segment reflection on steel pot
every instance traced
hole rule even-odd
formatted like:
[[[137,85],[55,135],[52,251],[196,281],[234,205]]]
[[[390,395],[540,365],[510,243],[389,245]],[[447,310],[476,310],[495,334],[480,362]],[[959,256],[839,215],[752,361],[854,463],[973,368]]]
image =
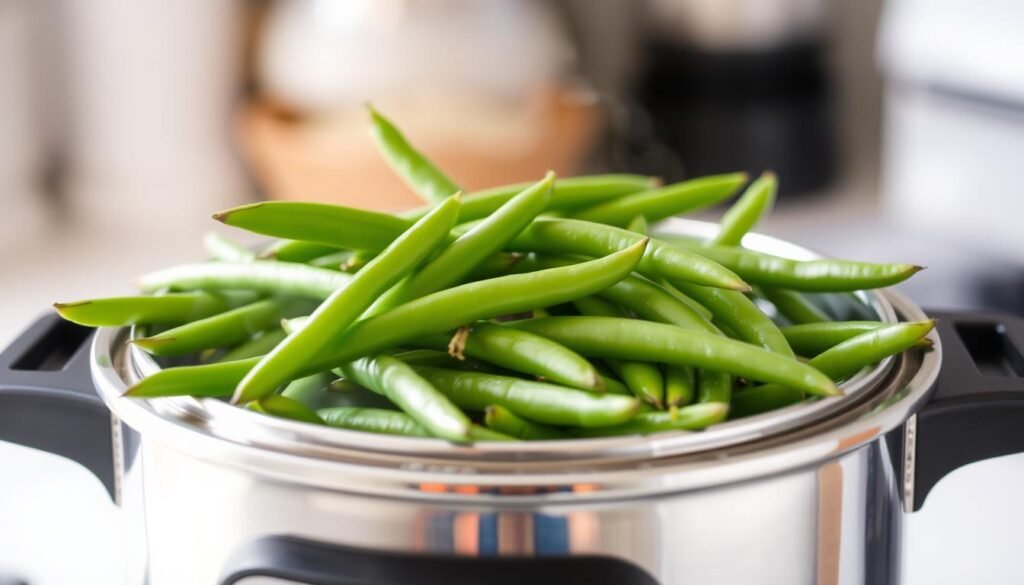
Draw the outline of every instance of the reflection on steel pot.
[[[1024,322],[999,315],[942,314],[931,352],[916,350],[888,359],[844,384],[847,395],[725,423],[699,433],[459,446],[438,440],[368,435],[261,416],[222,402],[187,397],[137,401],[119,397],[127,386],[158,367],[149,357],[124,345],[127,330],[108,328],[92,332],[45,316],[0,356],[0,438],[56,452],[81,462],[98,475],[131,520],[121,545],[135,562],[132,584],[237,583],[258,575],[317,585],[367,583],[494,583],[790,584],[799,583],[898,583],[903,521],[921,505],[934,483],[953,468],[987,457],[1024,450],[1020,421],[1024,411],[1019,374]],[[926,315],[906,298],[887,290],[861,294],[877,320],[922,320]],[[750,236],[751,247],[797,258],[814,257],[809,251],[763,236]],[[715,227],[698,222],[673,221],[668,228],[698,235]]]

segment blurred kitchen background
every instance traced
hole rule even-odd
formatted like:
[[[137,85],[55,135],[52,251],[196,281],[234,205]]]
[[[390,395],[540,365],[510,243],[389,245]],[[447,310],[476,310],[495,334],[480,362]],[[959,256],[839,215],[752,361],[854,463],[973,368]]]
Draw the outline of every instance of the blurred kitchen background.
[[[364,104],[370,100],[458,182],[468,189],[537,178],[550,167],[562,175],[612,171],[652,173],[673,180],[714,172],[775,170],[782,183],[776,211],[760,229],[843,258],[913,262],[930,267],[902,288],[926,307],[988,307],[1024,313],[1024,192],[1018,180],[1024,161],[1024,4],[1009,0],[220,0],[0,0],[0,343],[4,344],[53,301],[130,292],[134,276],[156,267],[201,258],[201,234],[218,227],[208,215],[221,208],[265,198],[316,200],[391,210],[417,205],[416,199],[385,167],[368,136]],[[116,528],[93,477],[61,460],[0,443],[0,460],[12,462],[0,476],[0,526],[19,528],[0,531],[0,574],[33,572],[32,583],[111,583],[118,565]],[[961,495],[997,478],[956,473],[940,486],[911,524],[909,583],[1020,582],[986,570],[985,559],[1011,553],[999,547],[1020,539],[973,518],[1007,503],[994,496],[984,503]],[[38,478],[52,472],[50,510],[40,510]],[[943,559],[976,555],[970,576]],[[59,550],[63,563],[41,563],[37,560]]]

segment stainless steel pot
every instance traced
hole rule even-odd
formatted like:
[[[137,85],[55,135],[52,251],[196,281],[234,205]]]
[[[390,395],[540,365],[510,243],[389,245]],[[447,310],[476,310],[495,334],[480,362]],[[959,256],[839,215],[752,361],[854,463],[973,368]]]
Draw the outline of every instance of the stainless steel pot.
[[[1019,320],[993,315],[946,315],[930,352],[912,352],[884,361],[844,385],[847,395],[722,424],[702,433],[461,447],[438,440],[375,436],[269,418],[216,401],[179,398],[144,401],[120,398],[125,386],[159,368],[147,355],[127,349],[125,329],[84,330],[45,316],[0,356],[0,438],[56,452],[81,462],[97,474],[130,519],[121,545],[134,563],[131,584],[167,585],[256,582],[263,576],[316,585],[459,583],[827,584],[900,583],[901,524],[905,515],[920,507],[931,486],[950,470],[971,461],[1024,450],[1022,383],[1024,327]],[[922,310],[894,291],[861,295],[879,320],[924,319]],[[747,246],[802,260],[816,256],[803,248],[755,234],[744,241]],[[715,229],[708,223],[676,220],[666,229],[700,235]]]

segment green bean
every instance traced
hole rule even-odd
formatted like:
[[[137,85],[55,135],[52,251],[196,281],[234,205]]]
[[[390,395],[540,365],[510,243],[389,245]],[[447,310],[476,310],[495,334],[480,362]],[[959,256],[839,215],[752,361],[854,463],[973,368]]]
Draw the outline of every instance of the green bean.
[[[876,312],[864,302],[853,292],[840,292],[836,293],[804,293],[804,297],[819,308],[834,321],[872,320],[877,318]]]
[[[162,289],[247,289],[268,293],[291,295],[320,300],[325,299],[348,282],[351,277],[347,274],[300,264],[256,260],[243,263],[215,262],[180,265],[150,273],[139,280],[140,287],[146,292],[153,292]]]
[[[344,249],[379,251],[385,248],[415,222],[389,214],[335,205],[317,203],[273,201],[244,205],[213,214],[214,219],[229,225],[267,236],[297,240],[312,244],[319,244]]]
[[[367,316],[382,312],[407,301],[462,282],[475,267],[500,249],[519,233],[539,214],[547,207],[555,177],[550,171],[541,181],[525,189],[487,218],[459,237],[416,272],[390,290],[374,304],[368,312]]]
[[[274,298],[259,301],[245,306],[179,326],[162,332],[154,336],[131,340],[131,342],[149,353],[159,356],[172,356],[213,348],[229,346],[245,341],[253,334],[266,329],[283,318],[290,318],[309,313],[312,308],[310,303],[294,299]]]
[[[283,239],[275,242],[260,252],[259,257],[263,259],[274,259],[279,261],[305,263],[330,254],[339,252],[337,247],[308,241]]]
[[[654,178],[640,175],[614,174],[575,177],[558,180],[554,186],[548,207],[548,211],[562,211],[580,208],[654,187],[658,181]],[[514,196],[532,184],[530,183],[518,183],[470,193],[465,197],[459,218],[460,223],[467,222],[487,217]],[[429,205],[401,214],[406,219],[418,219],[433,207]]]
[[[863,368],[911,348],[929,333],[934,326],[934,320],[886,325],[854,336],[823,352],[806,363],[837,381],[850,377]],[[776,384],[768,384],[740,392],[733,400],[733,418],[748,416],[798,402],[804,398],[797,389]]]
[[[429,431],[404,412],[372,408],[348,407],[332,407],[317,410],[317,414],[324,420],[326,424],[333,427],[373,433],[413,437],[432,437]]]
[[[696,383],[695,374],[692,368],[687,366],[672,364],[668,364],[665,369],[665,383],[666,405],[669,407],[677,407],[686,405],[694,400]]]
[[[327,340],[342,333],[371,305],[378,296],[418,266],[438,245],[454,224],[460,203],[459,196],[454,196],[419,221],[353,277],[346,286],[337,290],[316,309],[302,328],[291,333],[255,366],[238,385],[233,399],[235,403],[258,399],[271,393],[280,384],[293,378],[319,350]]]
[[[329,389],[334,378],[331,373],[323,372],[291,381],[281,392],[281,396],[294,400],[315,411],[319,409],[328,407],[333,405],[333,397],[339,393],[331,393]]]
[[[644,215],[641,214],[634,217],[626,227],[626,229],[635,233],[645,236],[649,234],[649,227],[648,222]]]
[[[599,374],[589,362],[574,352],[543,337],[522,331],[484,322],[473,323],[460,349],[466,355],[511,370],[535,376],[545,380],[584,390],[604,391]],[[436,349],[447,349],[450,335],[441,334],[417,340],[416,344]]]
[[[685,304],[691,309],[704,317],[709,322],[713,320],[713,315],[711,311],[699,303],[695,300],[684,294],[675,287],[664,278],[656,278],[654,281],[672,295]]]
[[[511,245],[513,250],[557,254],[578,254],[588,256],[601,256],[642,240],[643,236],[619,228],[570,219],[538,218],[533,224],[521,233]],[[639,265],[639,270],[649,275],[666,277],[677,280],[736,290],[748,290],[749,286],[733,273],[719,265],[691,252],[687,252],[678,246],[667,244],[651,239],[647,252]]]
[[[621,425],[608,427],[594,428],[574,428],[569,432],[578,437],[595,437],[651,434],[669,431],[686,431],[699,430],[722,421],[728,411],[728,405],[720,403],[703,403],[686,406],[667,412],[656,412],[640,413],[632,420]]]
[[[253,260],[255,256],[253,251],[231,240],[225,236],[217,232],[209,232],[204,235],[203,241],[204,247],[212,259],[217,260],[233,262],[243,262]]]
[[[528,440],[548,440],[569,438],[567,434],[556,428],[526,420],[518,416],[508,409],[498,405],[491,405],[485,408],[485,423],[487,427],[494,430],[519,439]]]
[[[471,281],[482,280],[508,274],[513,271],[518,264],[524,257],[522,254],[514,253],[500,252],[490,256],[475,267],[467,276],[467,280]]]
[[[607,393],[631,396],[633,395],[627,386],[617,379],[604,374],[599,374],[602,383]]]
[[[723,215],[718,235],[710,242],[715,245],[728,246],[739,246],[745,234],[752,230],[757,224],[771,209],[774,203],[777,189],[777,181],[774,173],[765,172],[759,178],[752,182],[737,202]]]
[[[262,356],[270,351],[285,338],[286,333],[278,326],[256,334],[248,340],[243,342],[220,357],[217,361],[222,362],[233,361]]]
[[[509,325],[547,337],[589,357],[610,357],[694,366],[709,370],[729,373],[760,381],[775,382],[796,387],[811,394],[822,395],[837,395],[842,393],[825,374],[792,358],[768,351],[752,345],[701,331],[686,331],[674,326],[644,321],[599,317],[551,317],[514,322]]]
[[[326,423],[315,412],[305,405],[297,400],[280,395],[271,395],[261,398],[257,403],[257,410],[267,414],[283,418],[304,422],[322,425]]]
[[[159,296],[137,296],[104,298],[66,303],[54,303],[54,307],[62,318],[78,324],[91,327],[114,326],[126,326],[136,324],[178,324],[213,315],[227,310],[229,304],[220,296],[200,291],[193,292],[164,294]]]
[[[818,306],[811,302],[803,295],[796,291],[766,287],[759,287],[760,293],[772,303],[781,315],[794,324],[820,323],[830,321],[829,316],[822,311]]]
[[[603,290],[630,273],[644,253],[646,240],[603,258],[570,266],[523,274],[516,274],[470,283],[428,295],[387,312],[355,323],[345,334],[322,348],[308,368],[299,374],[308,375],[431,334],[452,330],[466,323],[527,311],[535,307],[561,304]],[[168,368],[142,379],[129,392],[134,396],[164,396],[187,395],[191,393],[190,382],[210,393],[216,384],[229,383],[228,394],[258,360],[254,358],[228,363]],[[221,366],[209,375],[206,369]],[[222,387],[217,390],[222,393],[226,390]]]
[[[464,442],[468,439],[471,420],[428,380],[410,366],[391,356],[379,355],[374,357],[362,358],[340,367],[346,377],[373,391],[385,396],[434,435],[455,442]]]
[[[521,416],[540,423],[589,427],[621,424],[634,416],[638,406],[636,400],[629,397],[607,394],[597,394],[524,379],[473,372],[466,372],[426,367],[419,367],[415,370],[459,406],[469,410],[482,411],[492,404],[502,406]]]
[[[394,357],[412,366],[428,366],[496,373],[497,369],[491,364],[471,358],[456,359],[446,351],[439,351],[431,349],[414,349],[393,354]],[[443,341],[449,337],[443,334],[436,336],[430,336],[432,345],[436,337]],[[446,342],[442,347],[446,347]]]
[[[732,378],[729,376],[722,376],[719,372],[707,371],[702,370],[698,374],[696,381],[697,395],[697,401],[701,403],[706,403],[710,402],[728,404],[731,398],[732,392]]]
[[[664,381],[659,368],[654,364],[608,357],[604,361],[626,385],[636,397],[659,409],[664,406],[665,394]],[[598,297],[584,297],[573,302],[579,314],[590,316],[613,317],[628,319],[629,315],[623,308]]]
[[[357,270],[349,270],[349,265],[359,253],[358,251],[344,250],[337,250],[335,251],[309,260],[305,263],[318,268],[323,268],[342,271],[351,273]],[[365,263],[361,263],[357,268],[361,268]]]
[[[697,178],[650,190],[625,196],[618,199],[599,204],[575,213],[573,217],[577,219],[619,226],[625,226],[634,216],[641,215],[649,222],[655,222],[677,215],[698,210],[715,204],[729,197],[744,183],[749,179],[746,173],[732,173]]]
[[[375,408],[395,411],[399,411],[398,407],[385,396],[363,387],[352,380],[340,378],[331,382],[328,388],[329,391],[327,401],[321,408],[338,406],[367,408]]]
[[[517,441],[518,439],[507,434],[477,424],[473,424],[470,430],[470,437],[473,442],[508,442]]]
[[[882,321],[844,321],[842,322],[831,322],[800,324],[781,328],[781,331],[796,353],[803,356],[814,356],[857,335],[877,329],[885,325]]]
[[[784,356],[790,357],[794,355],[788,344],[776,325],[749,299],[739,292],[694,285],[690,283],[679,281],[673,281],[674,286],[687,295],[693,298],[711,311],[715,318],[734,331],[742,339]]]
[[[877,264],[844,260],[825,259],[805,261],[799,261],[749,250],[732,247],[705,245],[686,240],[681,239],[671,242],[676,247],[700,254],[732,271],[749,283],[809,292],[840,292],[879,288],[893,285],[903,281],[922,269],[922,267],[908,264]]]
[[[460,188],[420,152],[410,144],[406,138],[391,121],[379,113],[371,106],[367,106],[371,120],[371,132],[382,154],[391,167],[417,195],[428,202],[439,202],[459,192]]]

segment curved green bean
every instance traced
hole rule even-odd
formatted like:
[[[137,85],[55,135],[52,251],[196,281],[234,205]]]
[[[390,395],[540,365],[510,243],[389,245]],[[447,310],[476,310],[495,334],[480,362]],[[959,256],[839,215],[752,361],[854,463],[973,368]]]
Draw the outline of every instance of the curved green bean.
[[[490,405],[485,410],[485,424],[489,428],[515,438],[525,440],[548,440],[569,438],[567,434],[559,429],[525,420],[506,408],[498,405]]]
[[[848,378],[863,368],[911,348],[929,333],[934,326],[934,321],[923,321],[885,325],[850,338],[812,358],[806,363],[837,381]],[[797,389],[777,384],[766,384],[739,393],[733,400],[733,418],[748,416],[800,402],[803,397]]]
[[[253,334],[264,330],[284,318],[291,318],[306,314],[314,307],[311,303],[296,299],[274,298],[263,300],[170,329],[153,336],[131,340],[131,343],[156,356],[173,356],[213,348],[229,346],[245,341]]]
[[[803,356],[812,357],[855,336],[883,327],[886,323],[878,321],[843,321],[841,322],[829,322],[811,323],[782,327],[781,331],[796,353]]]
[[[574,352],[543,337],[519,330],[484,322],[473,323],[461,349],[465,355],[514,371],[535,376],[541,379],[584,390],[604,391],[600,376],[592,364]],[[442,350],[448,348],[450,335],[440,334],[416,340],[415,344]]]
[[[375,300],[379,295],[413,270],[438,246],[454,224],[460,203],[459,196],[454,196],[419,221],[349,280],[346,286],[337,290],[319,306],[301,328],[291,333],[255,366],[239,384],[232,401],[236,403],[258,399],[271,393],[280,384],[293,378],[317,353],[327,340],[340,334],[354,322]]]
[[[618,174],[585,176],[560,179],[554,185],[548,207],[548,211],[563,211],[577,209],[654,187],[659,182],[656,178],[640,175]],[[464,199],[459,218],[460,223],[477,220],[488,216],[525,188],[529,187],[532,183],[517,183],[469,193]],[[403,213],[401,217],[409,219],[418,219],[433,207],[429,205]]]
[[[589,427],[621,424],[635,416],[638,404],[634,398],[609,394],[598,394],[524,379],[473,372],[466,372],[418,366],[415,370],[459,406],[469,410],[483,411],[490,405],[502,406],[521,416],[540,423]]]
[[[903,281],[922,269],[922,267],[909,264],[877,264],[844,260],[827,259],[800,261],[734,247],[706,245],[683,239],[673,239],[670,245],[700,254],[730,270],[749,283],[809,292],[840,292],[879,288],[893,285]]]
[[[637,414],[633,420],[617,426],[596,428],[574,428],[569,432],[578,437],[595,437],[650,434],[671,431],[689,431],[702,429],[722,421],[728,412],[728,405],[720,403],[702,403],[691,405],[665,412],[650,412]]]
[[[799,292],[785,289],[780,289],[769,287],[759,287],[759,292],[769,301],[773,304],[780,314],[794,324],[820,323],[830,321],[830,317],[816,305]]]
[[[460,191],[459,187],[409,142],[400,130],[388,119],[369,105],[367,107],[371,121],[371,133],[385,159],[393,169],[415,193],[428,202],[440,202]]]
[[[260,259],[274,259],[279,261],[303,263],[309,262],[327,255],[339,253],[338,247],[318,243],[298,240],[281,239],[273,243],[261,251],[259,255]]]
[[[698,210],[715,204],[731,196],[748,178],[747,173],[733,173],[701,177],[646,191],[629,195],[576,212],[573,216],[576,219],[619,226],[624,226],[634,217],[641,215],[649,222],[654,222],[677,215]]]
[[[142,296],[112,297],[65,303],[54,303],[54,307],[63,319],[82,325],[92,327],[115,326],[125,326],[137,324],[179,324],[220,313],[228,309],[228,303],[220,296],[200,291],[163,294],[158,296]]]
[[[601,256],[635,243],[645,237],[620,228],[571,219],[538,218],[512,242],[511,247],[515,251],[537,252],[553,254],[576,254],[588,256]],[[738,290],[749,290],[749,286],[729,270],[692,252],[685,251],[680,247],[651,239],[646,253],[639,265],[639,270],[647,274],[716,287]]]
[[[431,334],[452,330],[464,324],[497,316],[529,311],[538,306],[549,306],[572,301],[607,288],[630,273],[644,253],[646,240],[605,257],[574,265],[524,274],[516,274],[469,283],[422,297],[387,312],[355,323],[345,334],[327,344],[302,374],[308,375]],[[229,383],[228,395],[258,360],[254,358],[229,363],[169,368],[144,378],[128,391],[131,396],[163,396],[186,395],[191,393],[190,383],[195,383],[209,393],[218,384]],[[223,395],[225,388],[219,387],[217,396]],[[220,367],[208,375],[207,368]]]
[[[346,377],[367,388],[385,396],[434,435],[455,442],[468,441],[471,422],[467,416],[428,380],[410,366],[391,356],[379,355],[374,357],[362,358],[340,367]]]
[[[258,410],[264,413],[283,418],[304,422],[322,425],[326,423],[311,409],[297,400],[281,395],[274,394],[261,398],[256,404]]]
[[[694,299],[712,312],[716,321],[721,321],[744,340],[785,356],[790,357],[794,355],[785,338],[774,323],[748,298],[740,292],[695,285],[687,282],[673,281],[673,285],[686,295]]]
[[[777,190],[777,180],[775,174],[771,172],[765,172],[759,178],[752,182],[736,203],[723,215],[718,235],[710,242],[714,245],[729,246],[739,246],[745,234],[752,230],[757,224],[771,209],[774,203]]]
[[[404,412],[374,408],[352,407],[330,407],[318,409],[317,413],[325,422],[329,426],[346,429],[373,433],[412,437],[432,437],[429,431]]]
[[[383,250],[415,222],[389,214],[342,206],[318,203],[273,201],[243,205],[213,214],[213,218],[225,224],[263,235],[344,249],[376,251]]]
[[[153,292],[163,289],[247,289],[267,293],[291,295],[320,300],[325,299],[348,283],[352,276],[335,271],[300,264],[258,260],[243,263],[215,262],[179,265],[150,273],[139,279],[139,286],[146,292]]]
[[[514,322],[507,325],[523,329],[550,338],[588,357],[609,357],[686,365],[738,375],[754,380],[779,383],[796,387],[811,394],[822,395],[837,395],[842,393],[825,374],[792,358],[722,336],[694,330],[684,330],[674,326],[644,321],[599,317],[550,317]]]

